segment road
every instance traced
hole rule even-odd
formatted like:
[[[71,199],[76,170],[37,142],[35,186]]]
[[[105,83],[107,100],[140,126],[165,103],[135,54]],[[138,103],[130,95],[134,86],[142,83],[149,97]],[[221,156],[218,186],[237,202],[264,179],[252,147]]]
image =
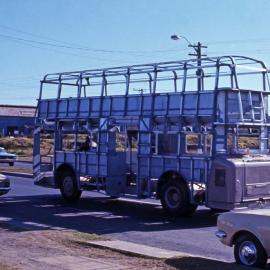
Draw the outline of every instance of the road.
[[[217,216],[209,210],[205,208],[201,208],[195,213],[193,217],[172,219],[165,216],[159,204],[148,204],[136,203],[124,200],[111,200],[92,192],[85,192],[79,202],[74,205],[67,204],[60,198],[58,190],[50,189],[34,186],[32,179],[28,179],[15,177],[10,177],[11,181],[12,189],[7,195],[0,197],[0,222],[10,222],[22,228],[26,227],[32,230],[48,229],[54,227],[77,230],[82,232],[93,233],[119,239],[148,245],[173,250],[191,253],[201,256],[208,256],[220,260],[230,262],[234,261],[233,256],[232,249],[221,244],[214,235]]]
[[[14,167],[23,168],[32,169],[33,166],[32,163],[28,162],[15,161],[17,162],[14,163]],[[9,164],[7,163],[0,163],[1,167],[9,167]]]

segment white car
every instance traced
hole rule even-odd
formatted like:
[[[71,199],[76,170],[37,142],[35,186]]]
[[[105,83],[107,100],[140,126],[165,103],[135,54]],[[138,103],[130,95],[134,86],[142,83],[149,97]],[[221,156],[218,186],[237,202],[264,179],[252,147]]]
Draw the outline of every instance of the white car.
[[[14,154],[9,153],[4,149],[6,148],[0,147],[0,163],[9,163],[10,166],[13,166],[15,161],[16,161],[16,155]]]
[[[263,208],[265,209],[244,210],[224,213],[219,216],[217,224],[218,230],[216,234],[223,244],[230,246],[234,246],[234,255],[237,263],[248,266],[261,267],[265,265],[270,257],[270,208]]]

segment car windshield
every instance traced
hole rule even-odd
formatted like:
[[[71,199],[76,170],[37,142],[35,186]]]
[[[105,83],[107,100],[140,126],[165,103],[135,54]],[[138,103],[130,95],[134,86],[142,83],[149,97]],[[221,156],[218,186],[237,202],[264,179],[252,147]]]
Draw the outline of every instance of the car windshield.
[[[1,148],[0,149],[0,153],[7,153],[5,149]]]

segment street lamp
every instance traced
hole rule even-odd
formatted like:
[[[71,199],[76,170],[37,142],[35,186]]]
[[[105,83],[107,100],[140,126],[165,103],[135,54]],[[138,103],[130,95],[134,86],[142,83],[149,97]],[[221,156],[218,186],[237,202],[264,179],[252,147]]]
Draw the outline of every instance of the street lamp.
[[[184,36],[180,35],[173,34],[175,35],[171,35],[171,39],[174,40],[184,39],[188,44],[192,46],[191,42]]]
[[[185,36],[179,35],[173,34],[175,35],[171,35],[171,39],[176,41],[177,40],[183,39],[188,43],[188,47],[191,47],[195,50],[195,54],[188,54],[191,56],[196,56],[197,60],[197,68],[196,74],[198,78],[197,79],[197,83],[198,91],[201,91],[202,89],[202,82],[201,73],[202,75],[201,68],[201,57],[207,55],[202,55],[201,50],[202,48],[206,48],[208,47],[203,45],[199,42],[198,41],[197,45],[192,45],[192,44]]]

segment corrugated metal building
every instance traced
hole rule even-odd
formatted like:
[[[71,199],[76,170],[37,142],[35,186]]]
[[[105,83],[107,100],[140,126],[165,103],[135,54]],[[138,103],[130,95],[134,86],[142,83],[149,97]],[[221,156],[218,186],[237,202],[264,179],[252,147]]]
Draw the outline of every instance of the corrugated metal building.
[[[33,132],[34,126],[34,119],[36,107],[32,106],[9,105],[0,105],[0,132],[1,136],[8,136],[25,135],[29,135]]]

